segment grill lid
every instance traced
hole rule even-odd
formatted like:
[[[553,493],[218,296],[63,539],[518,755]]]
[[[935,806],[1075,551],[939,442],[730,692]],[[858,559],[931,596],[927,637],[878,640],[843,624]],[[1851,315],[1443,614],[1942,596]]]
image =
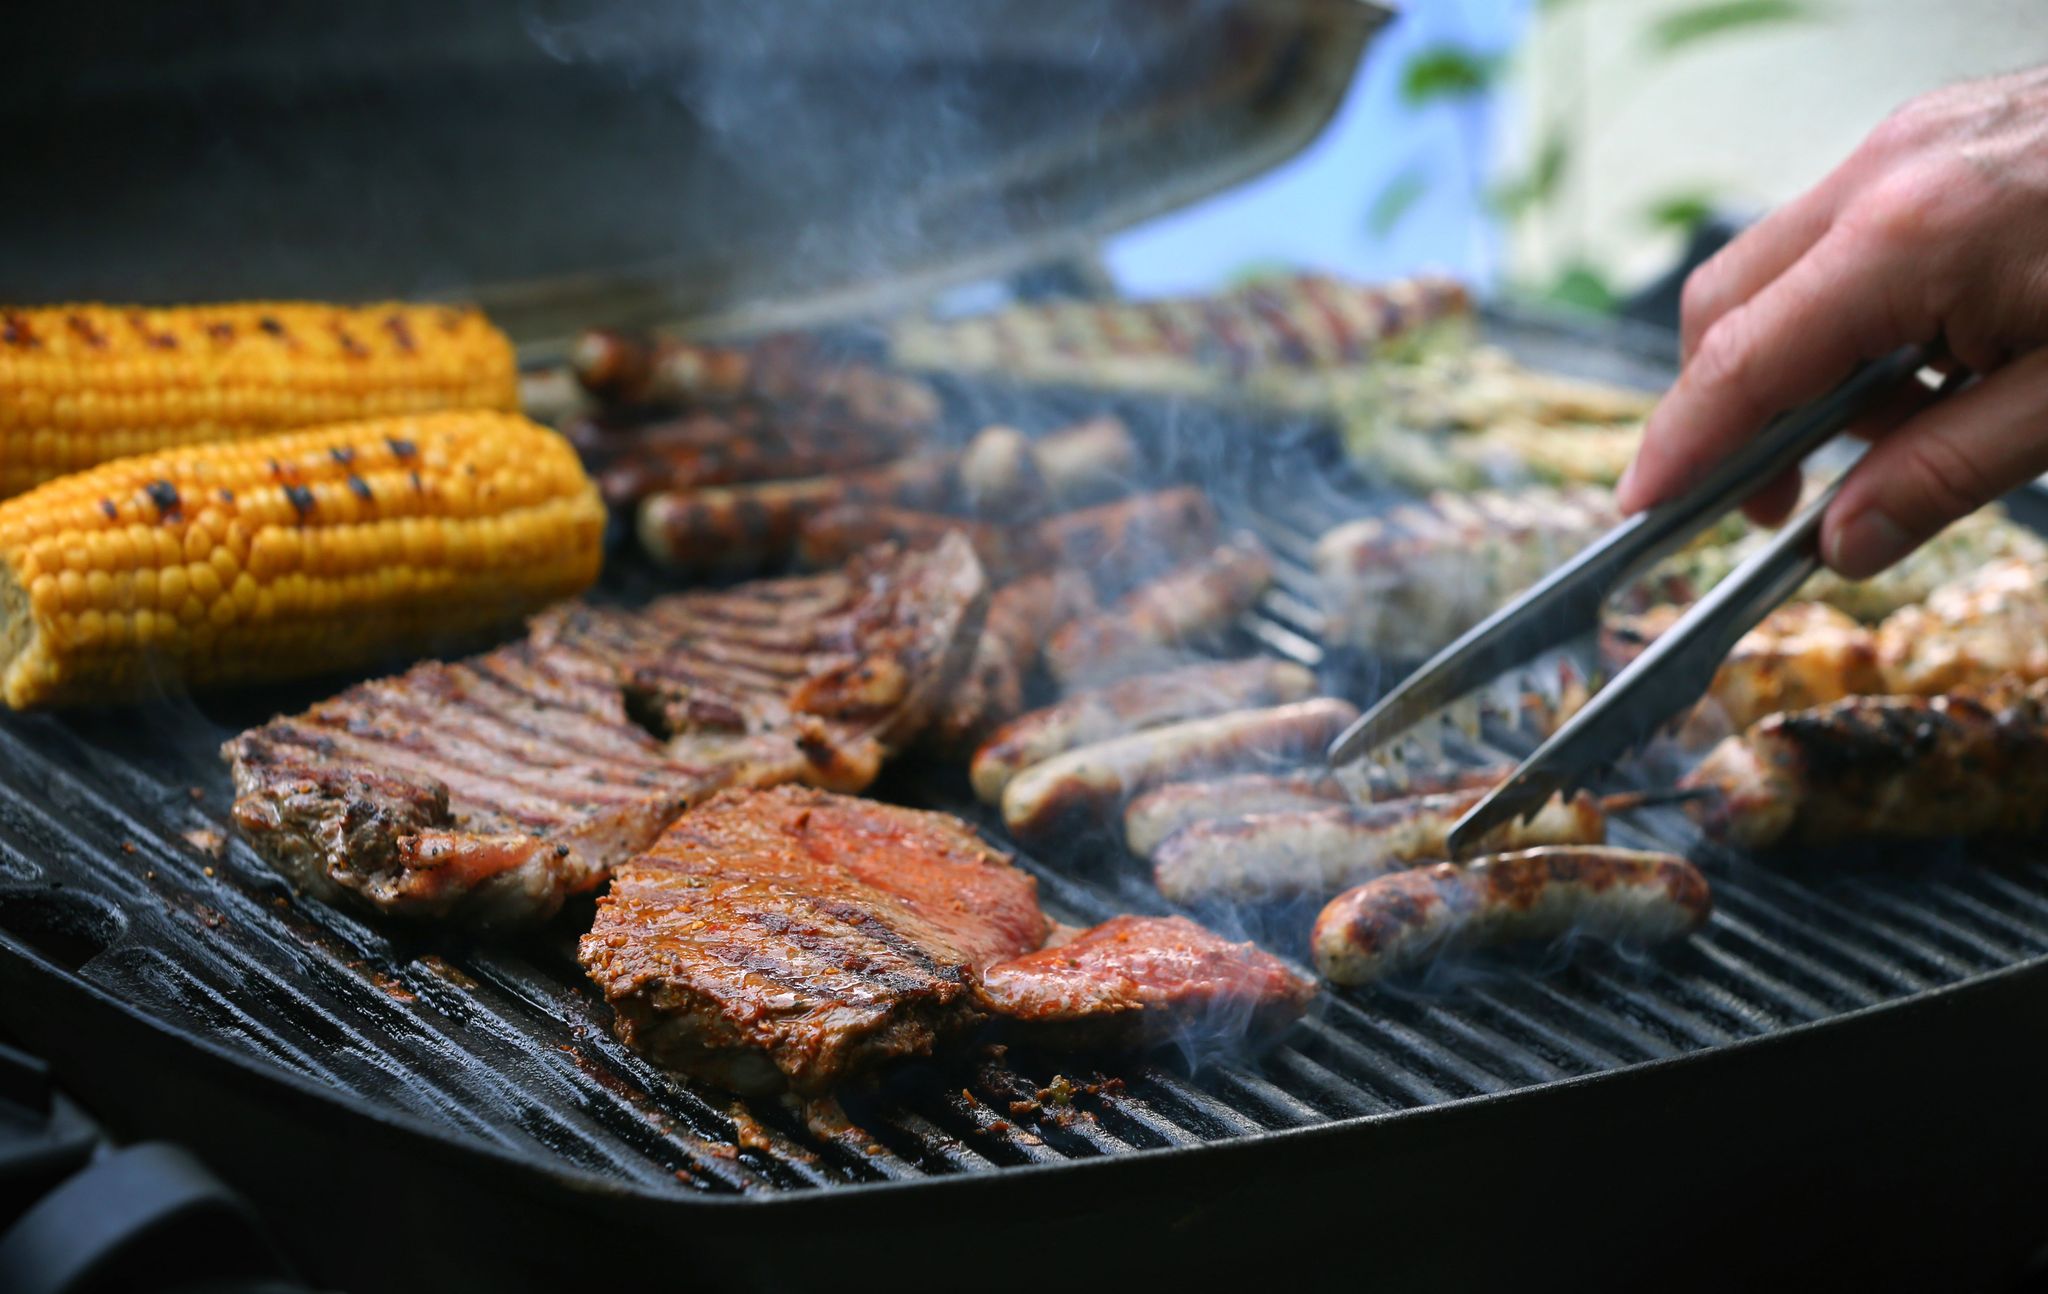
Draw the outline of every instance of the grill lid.
[[[1305,144],[1335,109],[1367,40],[1389,11],[1365,0],[1088,0],[1051,6],[1008,0],[906,7],[867,0],[807,0],[770,5],[589,0],[419,5],[390,0],[314,9],[236,1],[207,9],[208,22],[150,5],[114,20],[101,7],[57,6],[38,13],[43,32],[13,48],[0,88],[0,165],[33,200],[0,205],[0,271],[15,298],[155,300],[450,294],[479,299],[523,338],[555,336],[598,319],[624,323],[739,315],[770,301],[792,317],[816,317],[864,286],[906,292],[1045,260],[1263,170]]]

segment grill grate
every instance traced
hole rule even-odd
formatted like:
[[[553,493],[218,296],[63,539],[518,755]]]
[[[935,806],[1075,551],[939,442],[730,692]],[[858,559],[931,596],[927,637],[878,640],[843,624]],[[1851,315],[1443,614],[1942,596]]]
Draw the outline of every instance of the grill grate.
[[[1447,968],[1419,985],[1323,995],[1312,1016],[1262,1056],[1109,1063],[1013,1054],[910,1069],[847,1104],[853,1129],[815,1129],[776,1101],[742,1103],[662,1074],[620,1046],[572,958],[574,916],[540,941],[510,948],[461,945],[385,928],[291,893],[226,824],[229,788],[214,746],[246,723],[328,689],[317,687],[200,708],[168,704],[143,716],[7,717],[0,731],[0,932],[37,955],[180,1029],[441,1130],[646,1192],[674,1196],[805,1192],[1193,1147],[1500,1093],[1680,1056],[1832,1017],[2010,966],[2048,952],[2048,865],[2017,857],[1986,866],[1955,853],[1875,867],[1778,871],[1699,845],[1682,816],[1668,809],[1629,813],[1614,826],[1619,843],[1690,847],[1711,871],[1718,908],[1707,930],[1682,949],[1640,960],[1591,949],[1533,951]],[[1245,644],[1325,668],[1306,555],[1317,533],[1375,500],[1333,485],[1303,498],[1298,480],[1261,472],[1225,512],[1259,533],[1282,559],[1278,583],[1243,625]],[[1054,916],[1080,922],[1166,907],[1135,867],[1103,849],[1056,861],[1024,858]],[[959,771],[910,768],[893,773],[884,794],[990,821],[969,799]],[[1299,956],[1304,918],[1253,925],[1280,952]],[[1081,1085],[1069,1106],[1040,1097],[1062,1070]],[[198,832],[226,842],[215,858]]]

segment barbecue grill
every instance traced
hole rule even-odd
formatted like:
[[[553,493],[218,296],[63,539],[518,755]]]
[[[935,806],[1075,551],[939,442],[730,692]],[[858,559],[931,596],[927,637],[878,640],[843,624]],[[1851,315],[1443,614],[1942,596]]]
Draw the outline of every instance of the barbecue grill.
[[[557,1287],[621,1279],[723,1287],[1213,1279],[1244,1259],[1281,1278],[1342,1276],[1371,1288],[1724,1287],[1729,1281],[1955,1289],[2015,1271],[2048,1217],[2048,1129],[2034,1111],[2048,1061],[2027,1016],[2048,992],[2048,862],[2029,855],[1826,859],[1776,868],[1705,848],[1674,810],[1630,812],[1614,825],[1617,843],[1689,850],[1711,870],[1717,911],[1704,933],[1676,951],[1638,959],[1579,947],[1494,957],[1407,987],[1324,993],[1309,1018],[1257,1057],[1208,1047],[1136,1060],[992,1053],[911,1068],[846,1101],[854,1130],[814,1129],[776,1101],[741,1101],[667,1076],[619,1045],[571,950],[582,910],[539,937],[504,946],[391,927],[293,893],[227,825],[230,790],[215,748],[231,732],[335,690],[333,680],[127,711],[0,719],[0,1023],[120,1134],[180,1140],[256,1201],[286,1247],[319,1282],[360,1290]],[[1391,499],[1347,469],[1327,428],[1241,409],[952,381],[953,426],[999,417],[1040,429],[1111,404],[1134,425],[1162,477],[1204,479],[1229,522],[1255,530],[1279,556],[1279,583],[1240,624],[1238,648],[1278,653],[1322,670],[1333,688],[1364,700],[1395,665],[1323,650],[1306,557],[1321,530]],[[1263,164],[1329,108],[1329,70],[1349,67],[1376,16],[1363,8],[1250,8],[1236,19],[1296,50],[1257,68],[1297,98],[1238,139],[1233,164]],[[1488,331],[1536,363],[1652,383],[1669,374],[1661,335],[1494,313]],[[552,326],[711,303],[701,277],[650,273],[603,311],[608,273],[505,293],[546,361]],[[1086,844],[1021,858],[1055,918],[1082,923],[1165,907],[1137,869]],[[874,792],[962,814],[1002,838],[956,769],[906,761]],[[1306,923],[1253,925],[1293,957]],[[648,576],[619,563],[606,592],[639,597]],[[314,290],[329,269],[292,263],[284,290]],[[169,265],[151,290],[190,295]],[[995,263],[964,249],[944,274]],[[2048,522],[2032,498],[2014,501],[2023,522]],[[888,267],[891,293],[917,277]],[[844,307],[827,296],[794,313]]]

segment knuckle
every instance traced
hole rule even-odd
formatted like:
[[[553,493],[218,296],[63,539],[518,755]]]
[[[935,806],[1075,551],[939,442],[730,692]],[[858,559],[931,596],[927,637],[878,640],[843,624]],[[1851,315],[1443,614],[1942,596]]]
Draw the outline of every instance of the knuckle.
[[[1691,363],[1695,377],[1704,389],[1730,393],[1741,393],[1747,390],[1746,380],[1755,366],[1756,350],[1746,308],[1738,307],[1722,316],[1704,333]]]
[[[1680,297],[1681,317],[1687,330],[1696,333],[1706,327],[1717,314],[1724,294],[1722,283],[1725,275],[1718,269],[1719,261],[1717,257],[1708,261],[1697,268],[1684,282]]]
[[[1855,233],[1886,248],[1910,248],[1923,252],[1940,244],[1951,232],[1958,205],[1955,199],[1959,188],[1944,166],[1916,164],[1893,173],[1875,186],[1847,215]]]

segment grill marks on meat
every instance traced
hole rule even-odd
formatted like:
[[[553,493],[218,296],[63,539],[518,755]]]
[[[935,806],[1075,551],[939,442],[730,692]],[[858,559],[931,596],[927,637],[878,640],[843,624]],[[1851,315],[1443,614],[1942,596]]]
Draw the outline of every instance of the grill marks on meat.
[[[1154,1045],[1182,1036],[1260,1036],[1298,1019],[1316,990],[1313,981],[1251,943],[1234,943],[1183,917],[1120,916],[1053,946],[992,966],[984,973],[984,991],[990,1007],[1003,1017],[1009,1031],[1024,1041],[1052,1047],[1132,1047]]]
[[[721,793],[671,826],[648,851],[620,866],[578,955],[615,1010],[620,1038],[662,1064],[739,1091],[817,1094],[893,1060],[930,1055],[995,1014],[1024,1038],[1060,1046],[1140,1047],[1196,1031],[1267,1031],[1300,1016],[1313,990],[1307,979],[1251,945],[1230,943],[1186,919],[1121,917],[1046,947],[1054,928],[1037,906],[1035,882],[957,818],[795,787]]]
[[[365,682],[300,714],[279,718],[229,741],[239,826],[275,866],[323,897],[354,897],[386,912],[504,926],[547,918],[568,895],[589,890],[685,809],[721,787],[791,781],[855,790],[872,780],[885,757],[917,735],[967,661],[984,603],[983,575],[963,541],[953,539],[924,554],[875,553],[831,574],[661,599],[636,612],[568,603],[540,615],[524,640],[460,662],[428,662],[395,677]]]
[[[622,865],[579,957],[617,1012],[620,1037],[664,1065],[740,1090],[817,1093],[889,1059],[922,1055],[986,1017],[978,989],[981,968],[1038,947],[1051,929],[1036,904],[1035,883],[955,818],[795,788],[722,794],[671,827],[649,852]]]
[[[1819,708],[1773,715],[1717,746],[1681,784],[1719,792],[1696,810],[1708,834],[1749,848],[1832,844],[1855,839],[1915,839],[2031,835],[2048,825],[2048,680],[2002,694],[1919,697],[1860,696]]]

